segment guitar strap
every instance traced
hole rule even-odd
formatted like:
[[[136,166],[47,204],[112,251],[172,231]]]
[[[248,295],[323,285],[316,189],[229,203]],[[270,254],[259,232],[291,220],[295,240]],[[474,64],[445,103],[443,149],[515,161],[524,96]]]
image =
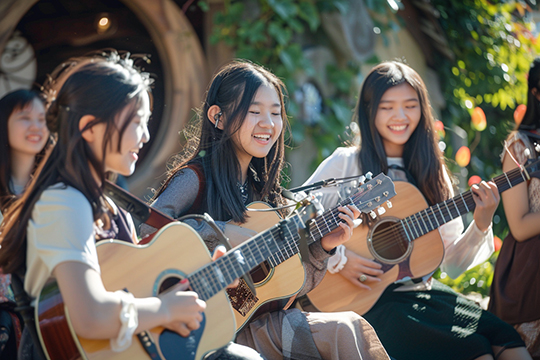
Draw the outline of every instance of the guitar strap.
[[[34,316],[34,308],[32,307],[30,298],[24,289],[23,283],[20,277],[16,273],[11,273],[11,285],[17,306],[13,310],[20,314],[24,322],[25,328],[27,328],[32,340],[34,353],[36,353],[40,360],[45,360],[46,358],[37,333]]]
[[[147,224],[157,229],[158,229],[176,220],[158,210],[150,207],[144,202],[119,186],[107,180],[104,186],[104,191],[107,196],[114,200],[116,204],[128,212],[139,221]]]

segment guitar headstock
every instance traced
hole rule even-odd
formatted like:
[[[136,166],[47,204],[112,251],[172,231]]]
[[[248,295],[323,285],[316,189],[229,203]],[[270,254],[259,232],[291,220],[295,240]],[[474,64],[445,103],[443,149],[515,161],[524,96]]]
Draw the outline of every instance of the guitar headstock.
[[[361,212],[368,213],[382,205],[391,198],[396,195],[394,183],[388,176],[381,172],[380,174],[368,181],[360,185],[358,192],[351,197],[352,200],[357,207]]]

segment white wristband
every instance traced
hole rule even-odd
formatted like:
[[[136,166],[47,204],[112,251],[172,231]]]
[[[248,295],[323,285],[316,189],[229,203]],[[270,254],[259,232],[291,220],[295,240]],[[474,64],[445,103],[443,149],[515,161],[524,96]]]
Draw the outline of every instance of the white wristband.
[[[345,246],[341,245],[339,245],[336,249],[336,253],[331,257],[329,259],[327,264],[327,268],[328,272],[333,274],[337,273],[343,269],[348,260],[345,254],[345,250],[346,250]]]
[[[120,352],[126,350],[132,344],[132,337],[138,325],[138,313],[135,305],[134,296],[130,293],[123,291],[117,291],[114,293],[120,295],[122,306],[119,316],[121,323],[121,327],[117,339],[110,339],[110,343],[111,349],[115,352]]]

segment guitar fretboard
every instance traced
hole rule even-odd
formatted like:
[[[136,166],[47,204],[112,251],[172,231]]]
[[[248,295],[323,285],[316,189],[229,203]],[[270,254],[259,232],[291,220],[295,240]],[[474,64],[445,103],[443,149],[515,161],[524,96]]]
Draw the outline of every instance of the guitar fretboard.
[[[366,191],[369,193],[375,185],[367,183],[365,190],[361,187],[359,191],[352,196],[341,201],[334,207],[325,212],[312,221],[309,225],[310,237],[308,244],[321,240],[325,236],[337,228],[341,222],[345,222],[339,217],[340,212],[337,207],[349,205],[354,205],[362,211],[366,212],[380,205],[390,195],[390,191],[383,191],[379,192],[380,195],[375,196],[370,199],[364,199]],[[378,178],[382,175],[378,175],[374,180],[376,186],[381,185],[384,181]]]
[[[299,229],[304,228],[304,222],[299,214],[295,214],[271,228],[257,235],[215,261],[210,263],[188,276],[189,280],[194,291],[198,293],[200,298],[204,300],[209,299],[230,284],[237,278],[253,269],[259,264],[265,261],[273,268],[299,253],[299,244],[300,240]],[[392,181],[383,174],[380,174],[364,186],[353,196],[342,201],[336,206],[314,219],[310,226],[310,235],[306,243],[311,244],[319,240],[339,226],[340,221],[338,206],[353,204],[361,211],[368,211],[380,205],[383,198],[395,195]],[[383,188],[377,194],[381,194],[363,201],[361,200],[370,195],[373,187],[379,187]],[[386,186],[391,187],[385,191]]]
[[[299,229],[305,226],[299,216],[296,215],[255,236],[249,240],[238,246],[232,251],[192,273],[188,277],[193,290],[198,293],[199,297],[203,300],[207,300],[225,288],[237,278],[248,272],[264,261],[268,261],[273,267],[298,253],[298,249]]]
[[[474,201],[472,190],[458,195],[441,203],[437,204],[401,220],[395,226],[401,226],[401,230],[410,242],[438,228],[444,224],[475,209],[476,205]],[[498,188],[499,192],[503,192],[520,183],[527,179],[524,174],[518,167],[506,173],[501,174],[493,179]]]

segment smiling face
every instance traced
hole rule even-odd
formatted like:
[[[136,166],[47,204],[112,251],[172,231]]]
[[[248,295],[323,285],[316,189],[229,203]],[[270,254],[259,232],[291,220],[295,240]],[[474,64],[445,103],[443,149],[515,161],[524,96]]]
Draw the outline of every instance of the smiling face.
[[[15,109],[8,119],[8,137],[11,150],[11,156],[15,157],[23,155],[35,156],[42,150],[46,143],[49,135],[45,119],[45,111],[44,106],[40,100],[35,99],[23,108]]]
[[[376,128],[382,139],[385,150],[388,157],[402,157],[404,146],[418,125],[421,118],[421,108],[417,92],[407,83],[402,84],[389,88],[383,95],[378,106],[375,121]]]
[[[148,123],[151,113],[149,95],[145,90],[139,94],[140,99],[131,103],[122,110],[118,117],[117,122],[120,128],[127,120],[129,123],[122,136],[121,145],[118,152],[118,144],[119,134],[117,131],[111,140],[105,161],[105,171],[112,171],[125,176],[129,176],[134,172],[136,163],[138,159],[138,154],[143,145],[149,141],[150,137],[148,129]],[[128,118],[132,113],[136,113],[134,117]],[[136,107],[135,112],[133,112],[133,107]]]
[[[233,138],[237,156],[240,164],[250,164],[252,157],[261,158],[267,156],[272,147],[278,139],[282,131],[283,125],[281,102],[276,90],[271,84],[263,84],[258,89],[249,108],[247,115],[240,128]]]
[[[120,150],[118,147],[119,138],[120,134],[119,130],[114,133],[106,148],[106,152],[104,168],[106,172],[111,171],[125,176],[129,176],[134,172],[136,163],[138,159],[138,152],[150,138],[147,125],[151,114],[149,96],[147,92],[143,92],[137,96],[141,98],[132,101],[120,112],[115,121],[117,129],[121,129],[126,122],[129,122],[122,135]],[[88,144],[98,159],[103,158],[103,144],[106,134],[107,123],[101,122],[92,126],[93,140]]]

